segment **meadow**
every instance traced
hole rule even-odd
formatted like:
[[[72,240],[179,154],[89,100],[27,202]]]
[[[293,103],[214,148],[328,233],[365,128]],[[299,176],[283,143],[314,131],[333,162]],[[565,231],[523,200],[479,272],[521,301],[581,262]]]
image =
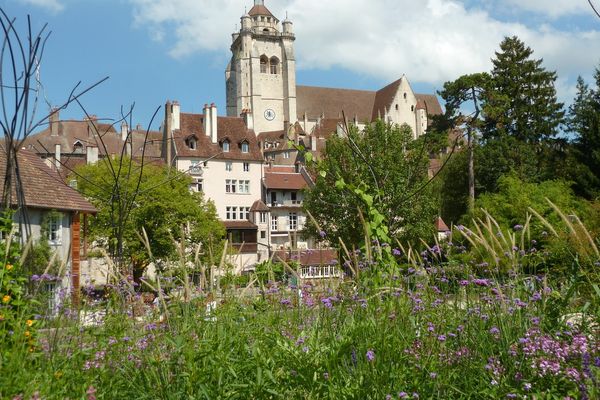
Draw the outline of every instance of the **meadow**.
[[[548,226],[536,234],[531,221],[502,230],[490,216],[470,227],[456,226],[450,240],[421,247],[381,243],[369,237],[369,246],[350,251],[342,245],[340,268],[347,272],[343,280],[298,282],[293,264],[284,266],[288,279],[278,279],[274,273],[251,276],[252,288],[222,284],[220,290],[199,287],[176,271],[139,286],[123,275],[99,296],[87,296],[77,310],[65,301],[54,316],[40,312],[46,302],[29,294],[51,277],[18,278],[19,249],[6,251],[2,280],[5,294],[0,327],[0,398],[9,399],[436,399],[590,399],[600,398],[600,345],[598,269],[600,260],[596,240],[581,224],[565,218],[562,226]],[[160,294],[152,307],[142,302],[150,286]]]

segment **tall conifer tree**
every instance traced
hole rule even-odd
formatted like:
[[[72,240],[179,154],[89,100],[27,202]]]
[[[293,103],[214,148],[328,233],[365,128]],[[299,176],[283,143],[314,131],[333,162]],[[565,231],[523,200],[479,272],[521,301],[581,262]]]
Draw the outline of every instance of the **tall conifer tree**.
[[[505,38],[500,45],[500,51],[496,52],[493,61],[492,80],[494,84],[493,95],[487,106],[487,114],[489,121],[487,133],[488,137],[508,135],[527,143],[536,143],[556,136],[560,126],[564,121],[563,104],[557,101],[556,90],[554,85],[557,77],[555,72],[548,71],[542,67],[543,59],[532,59],[533,51],[518,38],[513,36]]]

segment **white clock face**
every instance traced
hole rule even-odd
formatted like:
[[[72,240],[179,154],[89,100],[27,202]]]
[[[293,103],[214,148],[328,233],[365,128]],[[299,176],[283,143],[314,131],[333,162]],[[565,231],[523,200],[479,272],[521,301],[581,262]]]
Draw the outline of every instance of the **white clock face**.
[[[266,120],[270,121],[274,120],[276,116],[275,112],[271,109],[266,109],[264,113],[264,116]]]

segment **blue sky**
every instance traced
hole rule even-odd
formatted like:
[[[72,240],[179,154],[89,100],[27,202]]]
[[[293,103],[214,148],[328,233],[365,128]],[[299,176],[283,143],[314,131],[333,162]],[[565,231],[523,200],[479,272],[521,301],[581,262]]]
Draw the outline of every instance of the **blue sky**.
[[[535,58],[544,58],[544,67],[558,72],[557,90],[562,101],[570,102],[574,94],[574,81],[579,74],[591,83],[593,71],[600,63],[600,19],[594,15],[586,0],[387,0],[266,0],[267,7],[282,20],[287,11],[296,32],[297,80],[298,84],[375,90],[405,74],[417,92],[431,93],[462,74],[489,70],[494,52],[505,35],[517,35],[533,49]],[[245,7],[250,8],[254,0],[0,0],[0,5],[7,14],[24,24],[28,13],[38,28],[47,22],[52,33],[47,45],[40,72],[46,100],[52,104],[62,103],[76,83],[91,84],[106,76],[111,78],[81,99],[87,111],[100,117],[118,119],[121,107],[135,103],[134,123],[148,124],[153,111],[168,99],[180,101],[183,112],[200,112],[204,103],[216,102],[220,114],[224,114],[225,94],[224,71],[228,61],[231,36]],[[62,118],[82,118],[83,112],[76,104],[61,113]],[[163,111],[152,127],[158,129]],[[599,9],[600,0],[593,0]]]

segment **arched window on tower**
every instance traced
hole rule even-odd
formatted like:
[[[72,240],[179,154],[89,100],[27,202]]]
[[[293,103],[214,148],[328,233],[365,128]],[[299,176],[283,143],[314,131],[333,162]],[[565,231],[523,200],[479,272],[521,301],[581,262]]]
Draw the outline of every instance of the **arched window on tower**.
[[[272,57],[270,60],[270,73],[273,74],[278,74],[279,72],[279,61],[277,57]]]
[[[260,72],[263,73],[267,73],[268,71],[269,60],[268,59],[266,55],[262,55],[260,58]]]

